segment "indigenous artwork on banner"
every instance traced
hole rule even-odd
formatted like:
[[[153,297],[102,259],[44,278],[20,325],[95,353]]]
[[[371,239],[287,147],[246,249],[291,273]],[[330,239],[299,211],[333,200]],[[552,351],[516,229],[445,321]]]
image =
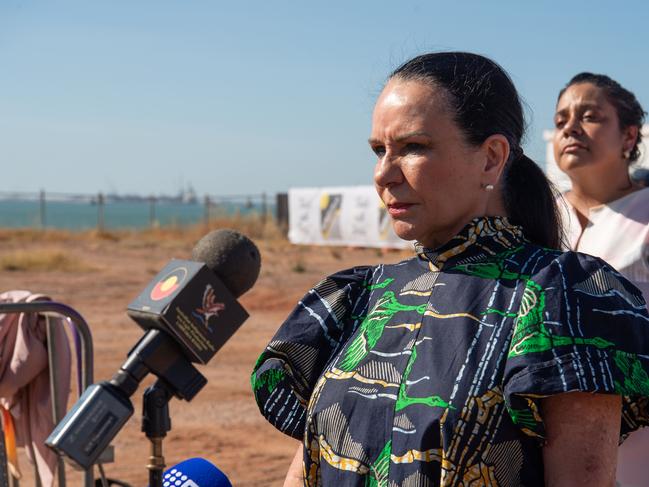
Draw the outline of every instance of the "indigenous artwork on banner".
[[[348,187],[299,188],[290,189],[288,193],[289,219],[289,240],[295,244],[336,245],[390,248],[409,248],[414,243],[402,240],[394,233],[389,215],[373,186],[354,186]]]

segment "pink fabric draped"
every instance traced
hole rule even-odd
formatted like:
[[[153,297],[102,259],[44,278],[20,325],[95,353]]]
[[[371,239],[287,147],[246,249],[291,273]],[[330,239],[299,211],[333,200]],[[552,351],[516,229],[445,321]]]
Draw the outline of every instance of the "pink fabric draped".
[[[52,414],[52,400],[50,386],[46,325],[46,317],[33,313],[12,314],[0,314],[0,405],[9,410],[14,420],[17,445],[26,447],[27,457],[36,464],[42,485],[48,487],[53,486],[56,469],[56,455],[43,443],[55,426]],[[57,361],[55,365],[57,388],[57,402],[62,412],[66,410],[70,386],[70,348],[65,329],[65,319],[50,317],[55,322],[53,337],[57,351]],[[27,291],[11,291],[0,294],[0,302],[30,302],[38,300],[49,300],[46,296],[33,294]]]

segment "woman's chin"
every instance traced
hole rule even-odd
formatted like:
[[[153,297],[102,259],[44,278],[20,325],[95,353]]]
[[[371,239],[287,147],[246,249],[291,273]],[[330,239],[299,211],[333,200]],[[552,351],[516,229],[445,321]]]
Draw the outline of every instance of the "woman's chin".
[[[407,241],[417,241],[419,234],[416,229],[413,225],[406,222],[400,221],[393,221],[393,229],[396,235],[400,238]]]
[[[592,161],[585,157],[579,157],[575,155],[564,155],[560,160],[558,164],[559,169],[563,172],[569,175],[572,171],[578,171],[581,169],[587,169],[592,163]]]
[[[409,223],[402,221],[392,221],[392,227],[394,232],[400,239],[408,241],[414,241],[419,242],[423,235],[421,231],[416,227]]]

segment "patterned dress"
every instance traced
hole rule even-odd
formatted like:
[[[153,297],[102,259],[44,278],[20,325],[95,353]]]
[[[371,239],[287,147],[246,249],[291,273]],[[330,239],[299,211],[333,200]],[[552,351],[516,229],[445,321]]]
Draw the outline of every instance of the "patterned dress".
[[[261,355],[252,374],[252,385],[261,413],[281,431],[304,442],[305,486],[543,486],[542,444],[545,430],[538,402],[543,397],[569,391],[587,391],[623,395],[622,436],[649,422],[649,317],[641,292],[600,259],[573,252],[564,253],[541,248],[526,241],[520,229],[499,216],[474,219],[461,233],[436,251],[418,247],[416,256],[399,264],[360,267],[330,275],[306,294]]]

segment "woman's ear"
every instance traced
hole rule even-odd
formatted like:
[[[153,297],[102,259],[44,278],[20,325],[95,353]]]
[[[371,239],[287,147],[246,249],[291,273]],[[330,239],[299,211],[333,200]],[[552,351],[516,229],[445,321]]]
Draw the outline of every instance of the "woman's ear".
[[[509,142],[505,136],[501,134],[494,134],[485,139],[482,145],[482,149],[485,156],[483,170],[483,175],[484,179],[483,183],[495,185],[497,184],[503,171],[510,154],[510,147]]]
[[[628,151],[632,151],[637,141],[639,133],[639,127],[632,125],[627,127],[623,130],[623,150],[624,152]]]

